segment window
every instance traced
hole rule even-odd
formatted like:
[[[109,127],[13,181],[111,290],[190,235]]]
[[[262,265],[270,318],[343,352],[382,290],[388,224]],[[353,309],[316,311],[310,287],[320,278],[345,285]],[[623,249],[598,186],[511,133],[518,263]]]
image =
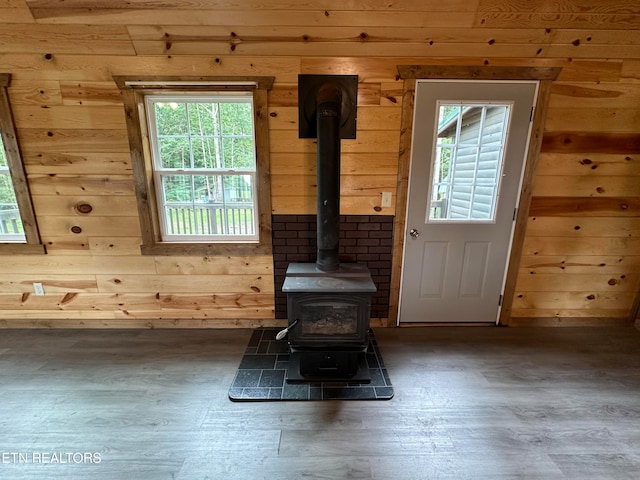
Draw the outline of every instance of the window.
[[[255,184],[256,165],[252,107],[253,103],[251,94],[181,98],[161,95],[146,96],[146,111],[149,125],[157,200],[160,212],[161,237],[163,241],[258,241]]]
[[[430,186],[430,201],[427,221],[464,221],[485,222],[494,220],[504,156],[510,113],[510,104],[465,104],[440,102],[437,111],[437,135],[433,153],[432,176]]]
[[[157,78],[147,81],[134,78],[115,77],[124,97],[143,239],[142,252],[150,254],[163,254],[270,253],[270,200],[266,103],[266,91],[273,82],[273,78],[213,79]]]
[[[24,170],[17,141],[15,128],[9,102],[8,89],[11,78],[9,74],[0,74],[0,240],[0,253],[11,254],[44,253],[44,246],[40,244],[40,240],[36,225],[35,218]]]

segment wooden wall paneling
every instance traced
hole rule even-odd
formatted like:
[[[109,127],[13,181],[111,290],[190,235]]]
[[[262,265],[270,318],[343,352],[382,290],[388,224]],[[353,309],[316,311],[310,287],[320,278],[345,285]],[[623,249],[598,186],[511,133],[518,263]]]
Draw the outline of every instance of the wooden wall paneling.
[[[473,11],[477,9],[479,0],[451,0],[445,5],[436,0],[407,0],[395,3],[379,0],[367,0],[363,2],[357,1],[327,0],[322,2],[322,9],[328,11],[350,11],[365,7],[369,10],[392,11],[414,11],[423,9],[427,11]],[[213,10],[220,9],[234,11],[254,10],[277,11],[290,9],[292,4],[287,0],[271,0],[267,3],[259,0],[244,0],[241,4],[232,0],[217,0],[214,6],[205,2],[183,3],[163,3],[160,9],[168,11],[177,10],[192,10],[196,12],[203,10]],[[64,16],[75,13],[82,12],[87,13],[95,8],[93,5],[88,6],[86,0],[67,0],[62,3],[45,0],[27,0],[27,4],[34,12],[45,11],[53,15]],[[131,0],[110,5],[106,4],[100,5],[99,9],[116,10],[154,10],[160,8],[156,4],[150,3],[146,0]],[[312,2],[295,4],[297,10],[302,12],[318,10],[320,8]],[[1,0],[7,2],[23,2],[26,0]]]
[[[60,84],[60,82],[54,80],[50,81],[24,80],[20,81],[14,81],[9,89],[9,94],[12,106],[23,105],[48,106],[63,105]]]
[[[554,131],[603,132],[601,133],[612,132],[621,133],[625,132],[632,133],[637,130],[633,128],[640,120],[640,113],[630,103],[629,108],[622,109],[620,108],[550,108],[547,119],[546,128],[550,131]]]
[[[98,293],[74,293],[54,294],[43,296],[36,296],[32,294],[16,294],[0,295],[0,312],[8,310],[17,304],[20,311],[32,314],[38,312],[42,315],[49,311],[67,312],[68,315],[77,317],[83,313],[92,312],[102,312],[107,313],[120,312],[126,316],[142,318],[165,317],[169,314],[176,318],[204,317],[228,319],[239,318],[269,318],[273,309],[273,299],[271,295],[212,294],[204,295],[167,295],[152,293],[138,294]]]
[[[634,176],[580,175],[582,176],[562,175],[556,176],[540,176],[534,191],[534,195],[545,197],[551,196],[560,192],[566,192],[567,196],[572,197],[623,197],[628,196],[633,197],[638,196],[638,181],[640,177]]]
[[[22,157],[28,174],[49,174],[53,172],[62,175],[76,175],[89,174],[114,175],[131,174],[131,160],[129,152],[86,152],[64,153],[49,152],[44,150],[30,150]]]
[[[27,125],[32,129],[47,128],[53,125],[63,125],[67,128],[76,129],[96,129],[119,130],[124,131],[125,125],[121,106],[50,106],[45,107],[32,105],[17,105],[14,111],[17,125]]]
[[[87,242],[91,255],[104,255],[109,256],[113,255],[122,256],[138,256],[140,253],[140,247],[141,241],[140,237],[125,237],[121,236],[115,237],[110,236],[106,237],[94,237],[92,236],[87,238]]]
[[[89,241],[87,235],[78,234],[59,236],[44,235],[42,238],[42,242],[46,247],[48,255],[91,255]]]
[[[124,153],[129,152],[127,140],[124,129],[66,129],[50,128],[40,129],[26,128],[19,126],[18,131],[24,155],[28,156],[35,155],[45,152],[49,154],[81,154],[85,152]]]
[[[12,71],[15,81],[28,80],[102,82],[112,82],[114,75],[183,75],[187,72],[191,75],[211,75],[255,76],[257,71],[265,75],[277,75],[279,82],[295,83],[300,72],[300,59],[296,57],[265,55],[256,57],[227,55],[211,56],[134,56],[53,54],[49,56],[40,54],[28,53],[20,54],[0,53],[0,64]]]
[[[48,53],[90,54],[97,55],[107,54],[116,55],[135,55],[135,50],[127,28],[123,25],[72,25],[74,26],[32,24],[27,28],[18,23],[11,24],[1,23],[0,28],[0,52],[17,53],[29,53],[38,52],[43,54]]]
[[[622,237],[573,237],[529,236],[525,239],[523,250],[523,255],[600,255],[602,254],[626,256],[631,252],[640,252],[640,238]]]
[[[574,132],[553,131],[555,132],[546,132],[541,150],[546,153],[582,153],[586,152],[593,153],[622,154],[640,154],[640,133],[618,133]]]
[[[58,236],[82,234],[96,236],[111,236],[116,237],[121,236],[140,236],[140,225],[137,217],[131,216],[62,216],[59,215],[55,216],[41,217],[39,221],[40,229],[43,235]]]
[[[490,36],[483,43],[461,43],[437,42],[422,38],[414,39],[392,38],[388,39],[371,37],[366,31],[358,34],[364,36],[364,41],[358,36],[347,42],[342,38],[324,41],[296,39],[292,41],[283,41],[278,38],[261,41],[260,37],[226,37],[200,42],[178,42],[174,44],[160,41],[145,41],[137,42],[135,47],[139,55],[195,55],[199,54],[251,56],[268,55],[275,50],[279,55],[298,56],[330,56],[333,52],[340,51],[343,55],[365,57],[377,55],[390,57],[402,55],[409,49],[413,54],[425,57],[454,57],[463,50],[467,55],[510,58],[517,57],[548,57],[595,58],[611,56],[622,58],[637,58],[640,51],[640,45],[631,45],[620,51],[618,45],[609,45],[573,44],[569,41],[565,44],[535,44],[531,43],[513,44],[496,43]]]
[[[432,46],[436,44],[531,45],[562,45],[576,49],[580,47],[602,46],[611,47],[619,45],[637,46],[640,42],[640,33],[633,30],[612,29],[606,30],[583,29],[519,28],[457,28],[416,26],[412,24],[400,26],[374,25],[353,25],[337,27],[310,25],[274,25],[270,26],[238,24],[220,25],[131,25],[126,26],[138,54],[208,54],[206,48],[215,43],[226,44],[227,48],[244,44],[272,44],[272,49],[278,49],[279,45],[290,43],[308,44],[317,43],[369,44],[391,43],[404,44],[421,42]]]
[[[640,177],[640,154],[612,153],[583,153],[579,152],[566,154],[549,152],[541,154],[538,167],[537,176],[559,176],[566,175],[575,176],[579,175],[628,176]],[[566,195],[571,192],[562,192]]]
[[[628,327],[628,320],[623,317],[614,316],[617,311],[607,310],[603,312],[603,316],[593,316],[587,317],[569,316],[571,311],[555,312],[557,316],[535,317],[514,317],[512,321],[512,326],[523,327],[573,327],[577,328],[592,327]],[[542,312],[550,315],[553,311]],[[558,316],[565,312],[568,316]]]
[[[53,255],[38,257],[28,256],[19,259],[21,262],[3,264],[3,270],[8,275],[20,274],[24,275],[35,276],[42,272],[48,275],[60,274],[61,276],[70,275],[83,275],[87,272],[106,274],[115,274],[119,272],[131,275],[152,275],[156,273],[153,257],[141,257],[134,259],[127,257],[115,257],[107,258],[103,256],[94,257],[80,256],[59,258]]]
[[[257,293],[273,294],[273,277],[269,275],[240,274],[236,275],[161,275],[131,274],[118,274],[114,275],[96,275],[99,291],[107,293],[145,293],[149,292],[201,294],[212,293],[227,293],[231,294],[242,293],[252,294]]]
[[[4,23],[11,24],[34,24],[34,19],[24,0],[16,1],[6,1],[6,0],[0,3],[0,17]]]
[[[341,151],[347,153],[364,153],[397,152],[398,144],[398,132],[381,130],[359,131],[356,139],[346,139],[341,141]],[[316,145],[313,139],[299,139],[297,131],[278,130],[269,132],[271,151],[275,153],[312,153],[316,151]]]
[[[458,12],[446,11],[397,11],[365,10],[357,9],[352,11],[338,10],[328,11],[324,7],[306,11],[295,9],[275,10],[257,9],[229,10],[217,8],[207,9],[127,9],[91,7],[66,9],[30,6],[32,13],[39,24],[108,25],[128,24],[135,25],[207,25],[284,26],[317,25],[329,27],[380,25],[391,27],[402,27],[408,25],[416,25],[424,27],[437,27],[445,24],[455,28],[469,28],[473,25],[475,14],[468,5]]]
[[[68,274],[58,273],[54,271],[51,273],[44,273],[40,270],[34,273],[5,273],[0,280],[0,287],[3,294],[17,293],[26,294],[33,294],[33,283],[38,282],[42,283],[45,290],[45,296],[49,293],[88,292],[97,292],[98,288],[95,275],[85,274],[86,273]],[[11,312],[0,311],[0,318]],[[23,261],[21,257],[15,257],[16,263]]]
[[[105,312],[133,308],[146,308],[150,310],[155,308],[160,310],[159,301],[154,294],[109,294],[87,293],[70,292],[63,294],[54,294],[42,296],[37,296],[33,294],[24,295],[16,301],[22,310],[35,311],[57,310],[62,311],[101,311]],[[5,295],[0,295],[0,310],[5,310],[10,307],[12,302],[16,302],[15,296]]]
[[[623,79],[626,81],[630,81],[632,82],[640,77],[640,59],[627,59],[622,66],[621,77]]]
[[[637,46],[640,42],[640,35],[633,31],[613,30],[564,30],[541,28],[533,29],[480,29],[445,27],[360,25],[335,27],[310,25],[290,26],[277,25],[269,26],[235,25],[197,25],[129,25],[128,30],[138,55],[205,55],[220,52],[240,54],[269,50],[281,54],[310,56],[328,52],[339,44],[341,55],[361,55],[366,52],[372,56],[383,56],[390,47],[397,51],[396,55],[403,55],[407,50],[402,50],[403,44],[415,55],[422,55],[426,51],[436,54],[446,53],[457,56],[453,48],[464,48],[467,55],[480,47],[498,56],[501,51],[510,52],[511,56],[527,47],[549,46],[553,49],[563,48],[578,56],[593,53],[593,48],[601,48],[609,51],[617,45]]]
[[[156,270],[159,275],[226,275],[247,274],[266,275],[268,276],[273,274],[273,261],[271,256],[244,256],[222,257],[213,256],[215,257],[199,257],[195,258],[189,257],[155,257]]]
[[[69,196],[47,195],[42,196],[34,195],[33,198],[35,208],[39,216],[65,216],[76,215],[82,217],[88,216],[97,217],[104,217],[109,216],[122,217],[131,216],[137,218],[136,204],[135,197],[131,196],[103,195],[94,196],[90,195]]]
[[[533,4],[525,1],[513,0],[506,1],[502,0],[480,0],[478,7],[478,11],[495,12],[527,12],[531,13],[535,12],[544,13],[582,13],[591,15],[596,14],[636,14],[640,15],[640,7],[632,0],[625,0],[618,2],[602,3],[589,0],[538,0]]]
[[[300,73],[307,74],[333,74],[338,75],[353,74],[357,74],[360,82],[365,82],[388,81],[392,79],[396,79],[398,75],[396,65],[400,63],[414,64],[422,61],[422,57],[411,57],[391,58],[375,56],[369,57],[352,57],[342,56],[337,58],[315,57],[302,57],[300,63]]]
[[[570,237],[574,238],[585,237],[609,237],[636,238],[640,237],[640,217],[631,217],[627,218],[615,217],[530,217],[528,222],[527,231],[527,235],[531,237]]]
[[[623,66],[628,60],[615,59],[615,55],[613,59],[580,59],[572,60],[562,65],[563,69],[558,78],[558,81],[567,82],[617,82],[621,80]]]
[[[385,107],[375,106],[365,106],[359,104],[357,108],[357,133],[363,130],[388,130],[397,131],[400,126],[400,115],[401,111],[400,107],[390,106]],[[287,130],[298,131],[298,108],[297,107],[278,107],[270,108],[269,119],[269,130]]]
[[[276,84],[269,92],[269,102],[270,108],[283,107],[298,107],[298,89],[297,84]],[[357,103],[358,107],[369,106],[380,106],[381,100],[381,87],[380,83],[363,82],[359,82],[358,87],[358,94]]]
[[[112,82],[90,82],[78,81],[74,82],[66,81],[59,82],[62,99],[64,105],[85,105],[100,106],[107,105],[116,106],[122,109],[122,100],[120,92]]]
[[[616,316],[628,318],[629,312],[635,297],[635,293],[629,292],[612,293],[584,290],[583,291],[561,292],[517,292],[513,304],[513,317],[529,316],[540,317],[571,316],[581,317]]]
[[[395,210],[394,206],[396,199],[392,197],[392,207],[381,207],[381,194],[368,196],[356,196],[344,197],[340,199],[340,210],[341,214],[350,215],[393,215]],[[273,198],[273,214],[315,214],[317,206],[317,199],[315,195],[309,194],[310,195],[280,196]]]
[[[533,12],[489,12],[483,11],[481,6],[473,25],[474,28],[554,28],[558,29],[562,28],[569,29],[573,28],[586,29],[638,29],[640,25],[640,15],[636,13],[630,15],[628,12],[616,14],[603,13],[585,14],[581,12],[559,12],[551,16],[545,13]]]
[[[640,103],[640,92],[636,85],[631,83],[614,82],[610,82],[595,84],[584,84],[561,82],[553,84],[551,93],[550,104],[552,108],[571,108],[575,109],[590,108],[600,108],[604,109],[613,108],[628,109],[633,108],[634,104]]]
[[[0,327],[5,328],[33,328],[44,329],[71,328],[75,329],[96,328],[118,328],[114,312],[85,312],[53,311],[48,313],[47,318],[43,319],[42,311],[19,311],[17,312],[3,312],[3,318],[0,318]],[[148,324],[145,328],[152,328],[153,324]],[[144,325],[139,325],[138,328],[144,328]]]
[[[613,274],[640,273],[640,255],[610,256],[604,255],[523,255],[521,262],[520,273],[536,274],[539,273],[554,273],[559,276],[565,273],[584,273]]]
[[[584,197],[550,197],[533,197],[530,211],[530,215],[535,217],[546,216],[567,216],[571,217],[580,216],[611,217],[609,216],[636,217],[640,216],[640,196],[624,198],[620,197],[606,197],[602,198]],[[557,189],[553,192],[566,191],[572,191],[569,189]],[[545,182],[538,181],[538,186]]]
[[[33,195],[115,195],[130,196],[134,195],[134,188],[132,180],[130,176],[122,175],[83,175],[31,174],[29,178],[30,187]]]
[[[546,0],[534,4],[515,0],[476,0],[387,2],[368,0],[365,6],[341,0],[295,4],[282,0],[259,4],[259,0],[160,5],[141,0],[89,6],[84,0],[0,0],[0,65],[14,76],[10,94],[36,213],[45,226],[42,239],[49,246],[49,256],[74,271],[84,262],[96,288],[89,298],[84,290],[59,312],[53,305],[73,289],[68,282],[83,278],[81,273],[60,274],[61,285],[47,287],[35,310],[1,310],[16,323],[22,317],[27,326],[75,326],[200,327],[257,325],[274,320],[258,318],[257,310],[270,317],[269,292],[249,290],[243,281],[231,286],[245,292],[240,304],[247,305],[247,319],[241,316],[242,308],[230,303],[218,314],[206,294],[170,292],[213,277],[213,290],[224,275],[242,274],[271,277],[269,256],[225,256],[149,257],[154,272],[129,276],[122,262],[137,263],[141,240],[133,191],[132,170],[120,94],[111,75],[276,75],[275,87],[268,97],[272,213],[315,213],[315,143],[297,138],[297,78],[299,73],[358,74],[359,82],[358,140],[343,142],[343,214],[396,213],[394,272],[396,307],[404,226],[400,217],[406,206],[403,175],[408,173],[408,146],[403,91],[407,81],[398,80],[396,65],[420,65],[426,56],[434,66],[563,68],[553,85],[542,153],[539,158],[531,202],[530,232],[522,239],[522,261],[517,271],[520,291],[530,303],[513,305],[514,324],[554,322],[542,318],[564,316],[566,325],[593,317],[593,324],[623,317],[630,304],[627,296],[611,297],[610,290],[629,287],[637,274],[639,256],[637,179],[640,175],[637,101],[640,97],[640,9],[633,0],[609,2]],[[575,285],[582,276],[592,277],[595,289],[606,276],[627,275],[623,283],[603,287],[591,301],[583,298],[591,294]],[[36,271],[23,256],[16,256],[15,269],[24,265],[29,272],[14,294],[32,294],[32,284],[51,267]],[[113,294],[154,298],[159,285],[166,287],[167,308],[129,298],[128,309],[113,302]],[[548,275],[548,284],[574,289],[553,298],[554,292],[535,291],[544,287],[541,275]],[[100,278],[108,290],[98,292],[95,277],[109,260],[115,266]],[[393,191],[393,207],[380,210],[380,191]],[[84,200],[94,208],[89,215],[79,215],[73,207]],[[245,303],[266,295],[260,306]],[[82,233],[70,233],[68,226],[80,226]],[[163,278],[156,284],[149,280],[158,273]],[[228,303],[240,292],[229,292]],[[112,283],[122,276],[125,285]],[[7,291],[0,282],[0,297]]]
[[[526,273],[520,273],[517,279],[516,290],[528,292],[569,292],[583,290],[622,292],[635,292],[640,280],[640,274],[599,274],[589,273],[585,274],[569,273],[558,275],[554,273],[538,273],[534,274]]]
[[[342,177],[340,188],[341,199],[345,197],[354,196],[364,196],[379,195],[381,191],[390,191],[395,192],[396,184],[394,175],[350,175]],[[301,192],[305,192],[315,197],[317,196],[317,178],[313,175],[300,176],[286,175],[272,175],[273,192],[291,192],[281,194],[284,196],[291,195],[295,196]]]
[[[376,153],[364,152],[362,153],[343,153],[341,156],[341,175],[355,175],[363,173],[387,176],[397,174],[397,155],[390,152],[384,153]],[[272,174],[285,175],[316,175],[316,167],[317,163],[315,154],[309,153],[297,154],[299,153],[277,153],[271,155]],[[272,192],[277,195],[283,192]]]

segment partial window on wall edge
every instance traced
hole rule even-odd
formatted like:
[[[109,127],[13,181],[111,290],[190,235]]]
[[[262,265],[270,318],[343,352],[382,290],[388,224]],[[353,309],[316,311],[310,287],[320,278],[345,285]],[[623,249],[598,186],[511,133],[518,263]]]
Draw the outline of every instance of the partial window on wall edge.
[[[137,77],[113,76],[123,96],[142,236],[141,253],[153,255],[255,255],[271,253],[271,207],[269,177],[269,158],[267,94],[273,83],[273,77]]]
[[[18,142],[16,130],[11,110],[8,91],[11,81],[11,75],[7,73],[0,73],[0,254],[40,254],[45,253],[45,248],[41,243],[31,198]]]

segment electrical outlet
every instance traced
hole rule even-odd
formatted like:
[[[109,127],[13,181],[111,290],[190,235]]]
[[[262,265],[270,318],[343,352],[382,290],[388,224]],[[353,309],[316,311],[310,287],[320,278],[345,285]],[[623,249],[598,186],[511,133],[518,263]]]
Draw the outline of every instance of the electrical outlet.
[[[390,192],[382,192],[382,194],[381,207],[385,208],[386,207],[391,207],[392,199],[392,193]]]
[[[34,291],[36,296],[44,296],[45,294],[44,289],[42,283],[33,283],[33,285]]]

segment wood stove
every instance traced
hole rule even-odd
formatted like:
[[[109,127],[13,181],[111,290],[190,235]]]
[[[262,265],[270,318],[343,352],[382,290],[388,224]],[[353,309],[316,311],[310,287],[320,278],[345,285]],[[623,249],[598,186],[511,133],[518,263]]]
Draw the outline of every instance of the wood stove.
[[[323,75],[299,75],[299,133],[302,138],[317,138],[317,263],[294,263],[289,265],[282,291],[287,294],[289,347],[291,352],[287,381],[330,380],[370,381],[365,354],[368,344],[371,296],[377,290],[366,267],[358,264],[340,264],[338,254],[339,244],[340,138],[355,138],[355,113],[357,94],[357,76]]]

